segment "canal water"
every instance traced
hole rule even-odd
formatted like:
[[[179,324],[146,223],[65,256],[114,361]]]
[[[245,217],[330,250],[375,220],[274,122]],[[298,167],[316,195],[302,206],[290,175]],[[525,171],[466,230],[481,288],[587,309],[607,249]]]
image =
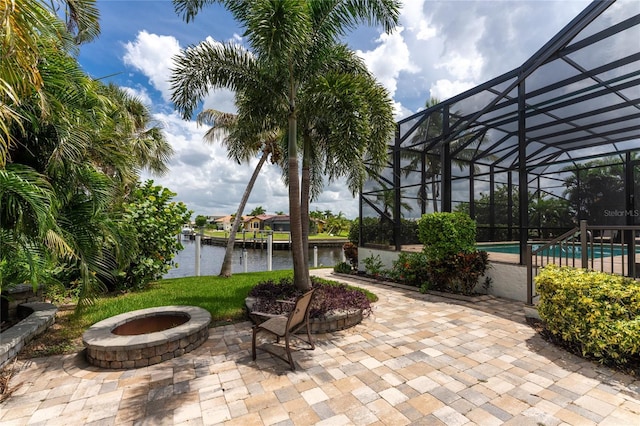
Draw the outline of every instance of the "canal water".
[[[195,276],[195,241],[183,239],[182,242],[184,249],[176,254],[175,260],[180,267],[171,269],[163,278],[171,278]],[[219,275],[226,247],[210,245],[201,245],[200,256],[200,275]],[[267,271],[267,249],[262,249],[247,248],[247,272]],[[318,266],[332,267],[342,261],[342,251],[341,247],[322,248],[318,247]],[[292,269],[292,258],[290,250],[273,250],[272,269],[277,270]],[[242,259],[242,248],[235,248],[233,257],[232,272],[237,273],[244,272],[244,265]],[[309,248],[309,264],[313,267],[313,248]]]

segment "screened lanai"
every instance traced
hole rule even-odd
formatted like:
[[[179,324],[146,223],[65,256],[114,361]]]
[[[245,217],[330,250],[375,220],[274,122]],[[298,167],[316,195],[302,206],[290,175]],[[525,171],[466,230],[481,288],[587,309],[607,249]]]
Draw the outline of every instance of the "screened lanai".
[[[582,219],[601,225],[627,225],[640,224],[640,150],[640,2],[634,0],[593,2],[521,66],[483,84],[398,122],[395,140],[390,143],[388,165],[378,177],[369,179],[360,194],[360,246],[384,245],[397,250],[408,244],[418,244],[415,222],[422,214],[438,211],[465,211],[477,220],[479,241],[513,241],[519,243],[522,254],[528,241],[549,239],[575,226]]]

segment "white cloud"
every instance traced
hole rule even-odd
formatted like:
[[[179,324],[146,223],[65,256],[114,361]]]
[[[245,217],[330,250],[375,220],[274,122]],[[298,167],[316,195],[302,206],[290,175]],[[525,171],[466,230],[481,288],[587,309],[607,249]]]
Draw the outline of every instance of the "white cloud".
[[[195,122],[182,120],[176,113],[157,113],[153,117],[163,124],[165,134],[175,153],[169,165],[170,170],[168,174],[160,177],[144,174],[143,179],[149,178],[177,193],[175,200],[184,202],[188,208],[194,211],[194,217],[199,214],[208,215],[234,213],[258,161],[257,157],[251,160],[249,164],[240,164],[228,159],[226,150],[220,143],[206,144],[202,139],[207,128],[198,126]],[[282,180],[282,170],[277,166],[266,162],[263,167],[248,201],[245,212],[262,205],[270,214],[279,211],[289,212],[288,191]],[[342,184],[337,183],[320,196],[317,202],[312,203],[311,209],[342,211],[350,218],[355,218],[358,214],[357,201]]]
[[[436,98],[442,101],[446,100],[450,98],[474,87],[476,84],[472,82],[457,81],[453,81],[442,79],[437,81],[430,87],[430,98]]]
[[[401,72],[416,73],[421,70],[411,62],[409,49],[402,36],[403,28],[399,27],[391,34],[381,34],[376,41],[380,45],[373,50],[364,52],[360,50],[355,51],[359,56],[363,58],[369,69],[376,77],[379,82],[389,91],[392,97],[396,94],[397,82]]]
[[[178,40],[172,36],[163,36],[149,33],[143,30],[138,33],[135,41],[126,43],[124,47],[126,52],[123,58],[125,64],[132,66],[148,77],[150,82],[154,88],[161,92],[162,96],[165,101],[169,102],[171,98],[170,86],[169,79],[171,74],[172,60],[174,56],[180,52],[180,46]]]
[[[151,106],[152,102],[151,98],[148,93],[147,89],[144,87],[135,88],[129,87],[120,87],[131,96],[140,100],[143,104],[147,106]]]
[[[446,59],[439,63],[435,64],[435,69],[443,68],[447,70],[449,74],[457,79],[466,80],[471,80],[478,79],[481,75],[482,67],[484,63],[483,57],[477,52],[471,52],[467,55],[463,56],[457,52],[448,55]]]
[[[436,36],[436,27],[431,26],[424,12],[424,0],[412,0],[404,3],[401,13],[400,20],[406,27],[409,32],[414,33],[416,39],[426,41]]]
[[[217,89],[219,90],[212,91],[205,97],[203,105],[203,109],[213,109],[224,112],[231,113],[237,113],[237,108],[235,102],[235,95],[233,91],[226,89]]]

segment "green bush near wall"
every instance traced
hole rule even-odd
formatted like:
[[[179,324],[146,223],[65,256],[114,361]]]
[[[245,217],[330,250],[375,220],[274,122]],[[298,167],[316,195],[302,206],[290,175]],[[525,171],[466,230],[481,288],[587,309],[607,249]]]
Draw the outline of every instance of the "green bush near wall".
[[[591,356],[602,362],[625,363],[632,357],[638,357],[640,353],[640,282],[616,275],[573,268],[550,265],[543,269],[536,278],[536,284],[540,299],[538,306],[538,311],[548,331],[566,342],[577,346],[581,349],[583,356]]]
[[[476,222],[466,214],[457,212],[438,212],[424,215],[418,220],[418,228],[419,238],[424,246],[423,250],[428,259],[434,261],[446,259],[459,253],[471,253],[476,251]]]

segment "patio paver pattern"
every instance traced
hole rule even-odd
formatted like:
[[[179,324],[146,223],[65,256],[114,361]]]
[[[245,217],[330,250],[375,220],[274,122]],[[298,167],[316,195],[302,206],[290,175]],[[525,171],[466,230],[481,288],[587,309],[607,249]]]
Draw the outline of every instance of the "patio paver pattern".
[[[97,425],[208,424],[243,425],[402,425],[406,424],[449,425],[477,424],[482,425],[640,425],[640,380],[573,356],[543,340],[525,321],[522,303],[487,297],[475,302],[460,301],[386,286],[360,283],[380,296],[373,315],[351,329],[316,336],[316,351],[294,350],[298,371],[289,371],[285,363],[263,352],[254,363],[251,359],[251,326],[249,321],[211,329],[208,341],[189,354],[152,366],[129,370],[104,370],[89,365],[80,354],[19,361],[11,384],[16,390],[0,407],[1,425],[45,424],[50,425],[93,424]],[[313,273],[327,275],[331,271],[321,270]]]

